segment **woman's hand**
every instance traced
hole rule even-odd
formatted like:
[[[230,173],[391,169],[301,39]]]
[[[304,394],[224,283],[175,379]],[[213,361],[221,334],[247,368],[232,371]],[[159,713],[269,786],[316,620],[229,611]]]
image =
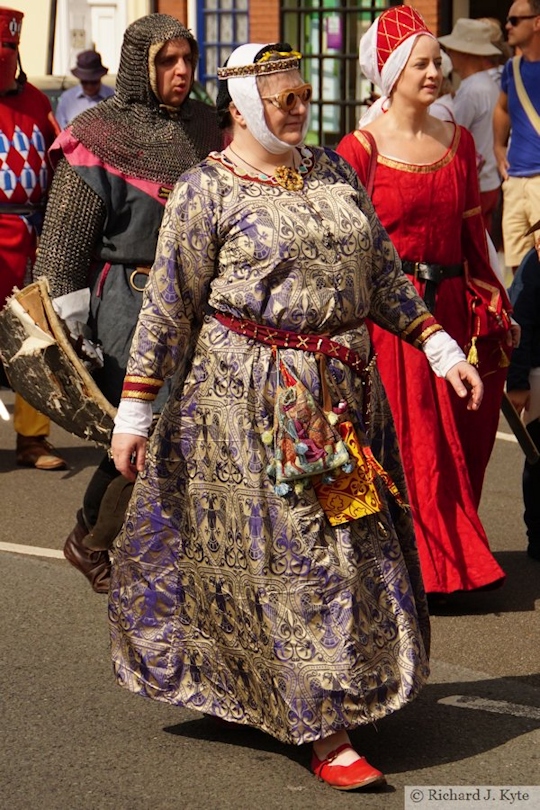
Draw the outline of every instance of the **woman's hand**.
[[[494,151],[498,170],[501,177],[503,181],[508,179],[508,173],[509,163],[507,157],[507,146],[494,145]]]
[[[453,388],[459,397],[464,398],[470,391],[470,397],[467,406],[467,410],[477,410],[480,406],[483,396],[484,387],[479,375],[475,367],[465,361],[461,361],[450,368],[446,375],[446,379]]]
[[[138,472],[142,472],[144,468],[147,442],[147,438],[141,436],[123,433],[113,434],[111,445],[111,457],[113,460],[116,468],[127,480],[134,481]]]
[[[520,343],[521,333],[521,328],[519,324],[513,321],[512,320],[507,336],[506,340],[508,346],[512,346],[514,348],[518,347]]]

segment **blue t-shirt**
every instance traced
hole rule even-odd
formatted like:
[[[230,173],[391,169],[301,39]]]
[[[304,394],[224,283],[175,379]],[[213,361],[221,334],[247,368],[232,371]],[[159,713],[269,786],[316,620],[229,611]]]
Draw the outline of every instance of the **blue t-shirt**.
[[[504,67],[501,82],[501,89],[508,97],[508,107],[511,123],[511,134],[508,153],[508,159],[510,166],[508,174],[512,176],[528,177],[540,174],[540,136],[531,123],[518,97],[514,80],[513,63],[510,59]],[[540,116],[540,61],[529,61],[522,59],[520,65],[520,72],[525,89],[536,111]]]

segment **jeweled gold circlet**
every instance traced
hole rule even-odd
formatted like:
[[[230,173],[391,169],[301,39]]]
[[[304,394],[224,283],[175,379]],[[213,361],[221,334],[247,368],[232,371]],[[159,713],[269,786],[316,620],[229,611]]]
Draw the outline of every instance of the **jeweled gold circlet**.
[[[298,55],[293,57],[238,66],[229,66],[218,68],[217,73],[218,79],[224,80],[234,78],[242,78],[248,76],[270,75],[270,74],[300,69],[300,59]]]

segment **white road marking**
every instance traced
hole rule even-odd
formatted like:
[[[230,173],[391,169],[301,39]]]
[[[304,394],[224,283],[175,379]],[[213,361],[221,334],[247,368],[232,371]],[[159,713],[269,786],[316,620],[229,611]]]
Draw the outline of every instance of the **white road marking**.
[[[44,557],[60,559],[65,559],[62,551],[48,548],[44,548],[18,544],[0,542],[0,551]]]
[[[10,415],[4,403],[0,397],[0,418],[4,421],[9,421],[10,417]]]
[[[513,434],[505,433],[507,432],[498,431],[496,434],[496,438],[499,439],[503,440],[517,443],[517,439]]]
[[[438,703],[462,708],[477,710],[500,714],[504,714],[532,719],[536,720],[540,720],[540,708],[518,704],[481,698],[480,697],[460,695],[453,695],[439,700]]]

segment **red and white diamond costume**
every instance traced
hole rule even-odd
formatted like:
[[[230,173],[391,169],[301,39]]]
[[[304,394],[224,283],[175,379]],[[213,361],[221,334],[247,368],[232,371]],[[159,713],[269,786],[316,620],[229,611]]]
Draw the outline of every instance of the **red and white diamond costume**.
[[[44,201],[52,178],[52,171],[47,158],[47,151],[55,139],[58,129],[47,97],[33,85],[25,83],[20,91],[0,96],[0,307],[15,285],[22,288],[27,270],[34,263],[37,238],[42,218]]]

